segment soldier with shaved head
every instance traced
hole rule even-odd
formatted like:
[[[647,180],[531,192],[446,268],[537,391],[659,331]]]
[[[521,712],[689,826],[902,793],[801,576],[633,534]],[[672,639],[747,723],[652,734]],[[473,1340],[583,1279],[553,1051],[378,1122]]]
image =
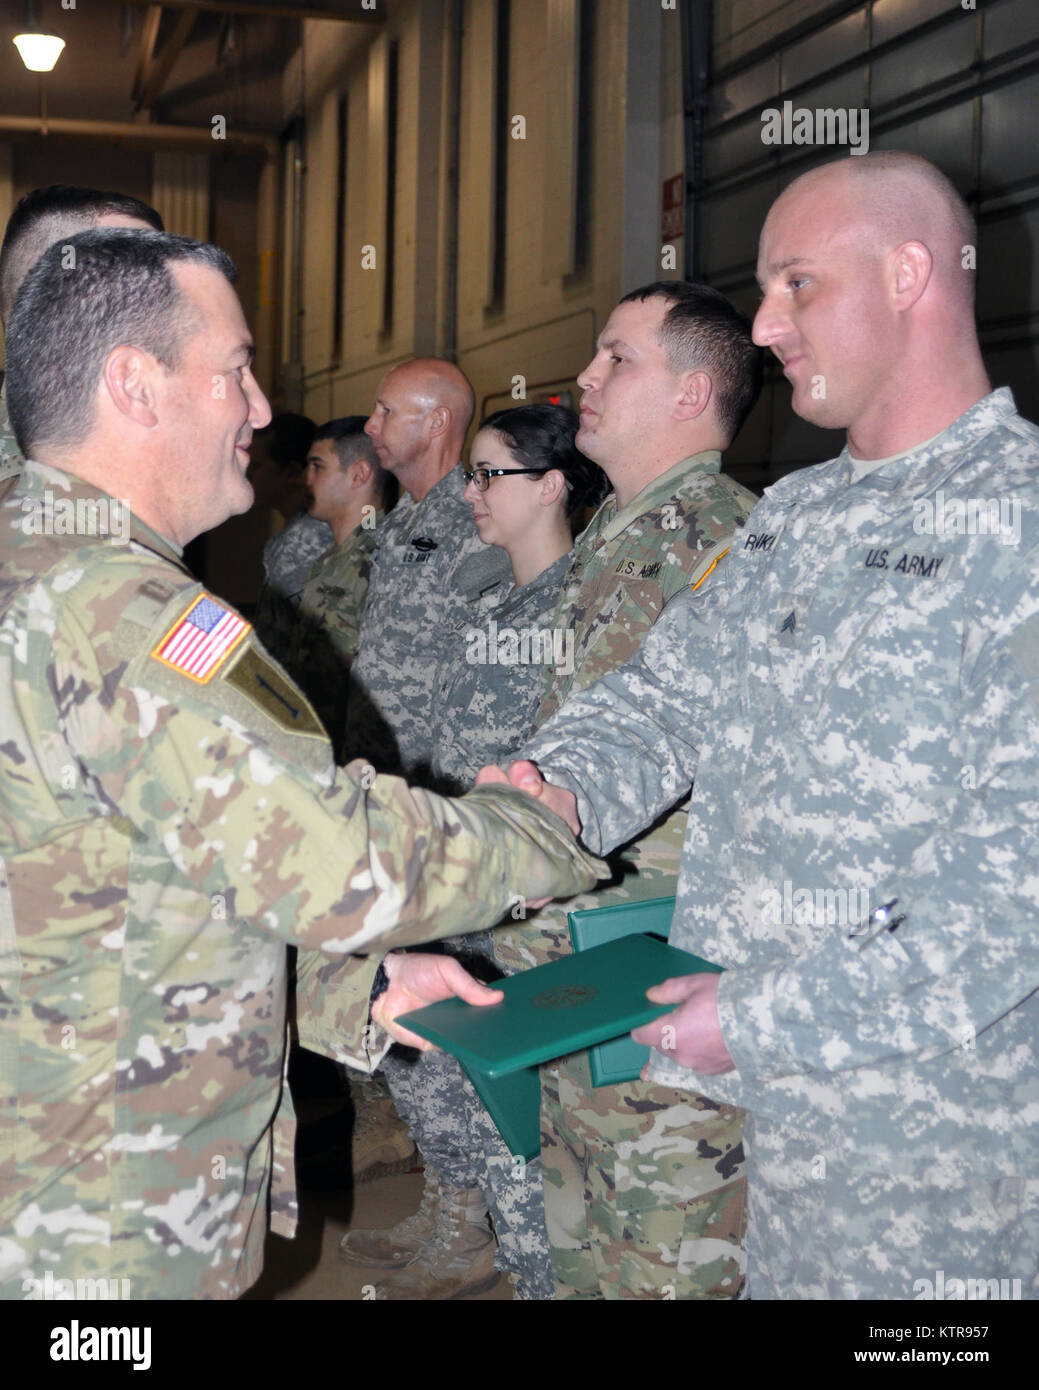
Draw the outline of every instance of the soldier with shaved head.
[[[632,662],[567,702],[527,745],[510,778],[581,818],[585,844],[605,853],[653,820],[695,779],[670,941],[724,966],[724,974],[686,976],[657,985],[650,998],[678,1006],[634,1035],[654,1048],[647,1076],[746,1109],[749,1296],[756,1298],[910,1299],[1017,1285],[1022,1297],[1039,1296],[1039,975],[1035,947],[1039,917],[1039,428],[1019,416],[1009,389],[991,390],[972,316],[976,235],[968,209],[943,174],[918,156],[885,152],[831,163],[796,180],[771,207],[760,238],[755,338],[781,361],[798,415],[848,434],[839,458],[783,478],[756,508],[709,591],[675,597]]]
[[[446,634],[471,613],[471,603],[512,575],[507,552],[481,542],[465,492],[459,458],[476,403],[470,384],[457,365],[427,357],[395,366],[381,381],[366,429],[382,467],[398,478],[402,498],[377,530],[347,709],[346,754],[363,754],[377,767],[403,771],[410,780],[428,778],[438,733],[433,717],[435,681]],[[340,1247],[346,1261],[379,1266],[390,1271],[378,1284],[377,1298],[448,1298],[476,1291],[495,1281],[493,1243],[487,1223],[487,1205],[479,1184],[483,1170],[471,1150],[460,1075],[449,1059],[425,1053],[418,1063],[391,1054],[383,1068],[397,1110],[424,1154],[426,1189],[419,1211],[392,1229],[348,1232]],[[367,1143],[379,1142],[387,1158],[407,1156],[388,1119],[375,1128],[369,1107]],[[395,1271],[422,1260],[398,1286]],[[486,926],[500,919],[488,913]]]

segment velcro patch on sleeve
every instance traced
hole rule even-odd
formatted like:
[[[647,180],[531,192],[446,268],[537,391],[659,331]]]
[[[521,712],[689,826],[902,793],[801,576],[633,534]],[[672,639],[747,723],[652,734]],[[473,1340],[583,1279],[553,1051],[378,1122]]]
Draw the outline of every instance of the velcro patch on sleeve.
[[[151,656],[173,670],[200,684],[207,684],[251,631],[251,624],[211,595],[204,592],[194,599],[186,612],[181,615],[152,651]]]
[[[323,725],[304,695],[291,681],[287,679],[262,650],[250,646],[242,651],[221,677],[222,683],[235,689],[276,724],[288,731],[316,736],[324,742],[328,736]]]

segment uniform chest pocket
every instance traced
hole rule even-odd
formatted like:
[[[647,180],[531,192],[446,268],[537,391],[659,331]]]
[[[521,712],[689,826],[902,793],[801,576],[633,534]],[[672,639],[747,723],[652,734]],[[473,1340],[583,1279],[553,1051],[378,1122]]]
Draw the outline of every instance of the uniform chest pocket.
[[[666,599],[660,582],[636,578],[624,582],[611,584],[610,591],[592,599],[585,609],[595,614],[582,641],[580,633],[580,619],[578,615],[577,656],[581,665],[592,652],[596,654],[596,667],[591,679],[595,679],[630,660],[659,615]],[[563,614],[564,623],[570,620]]]

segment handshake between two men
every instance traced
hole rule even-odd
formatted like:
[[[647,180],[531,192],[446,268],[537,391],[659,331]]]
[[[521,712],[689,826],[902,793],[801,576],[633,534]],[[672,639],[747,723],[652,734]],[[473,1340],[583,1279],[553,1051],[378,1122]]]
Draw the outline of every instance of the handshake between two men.
[[[734,1064],[721,1033],[717,1010],[718,974],[697,974],[667,979],[647,992],[653,1003],[677,1005],[673,1011],[633,1031],[633,1040],[666,1053],[681,1065],[710,1076],[732,1071]],[[384,963],[389,984],[373,1005],[372,1020],[398,1041],[423,1051],[431,1050],[434,1045],[396,1023],[396,1017],[436,1000],[457,996],[472,1005],[483,1006],[501,1002],[503,992],[481,984],[456,960],[448,956],[411,952],[400,955],[388,954]],[[506,770],[494,765],[482,768],[475,779],[477,785],[500,783],[514,786],[537,799],[567,825],[577,839],[582,828],[575,793],[544,778],[533,762],[517,760]],[[550,899],[528,900],[527,907],[540,908]],[[647,1063],[642,1079],[649,1079]]]

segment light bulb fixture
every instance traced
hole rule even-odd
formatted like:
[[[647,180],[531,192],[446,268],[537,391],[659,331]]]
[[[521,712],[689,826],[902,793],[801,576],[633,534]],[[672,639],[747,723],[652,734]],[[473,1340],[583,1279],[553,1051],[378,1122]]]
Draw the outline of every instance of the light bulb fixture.
[[[51,72],[65,46],[65,41],[58,36],[39,32],[27,32],[15,36],[13,41],[27,69],[34,72]]]

